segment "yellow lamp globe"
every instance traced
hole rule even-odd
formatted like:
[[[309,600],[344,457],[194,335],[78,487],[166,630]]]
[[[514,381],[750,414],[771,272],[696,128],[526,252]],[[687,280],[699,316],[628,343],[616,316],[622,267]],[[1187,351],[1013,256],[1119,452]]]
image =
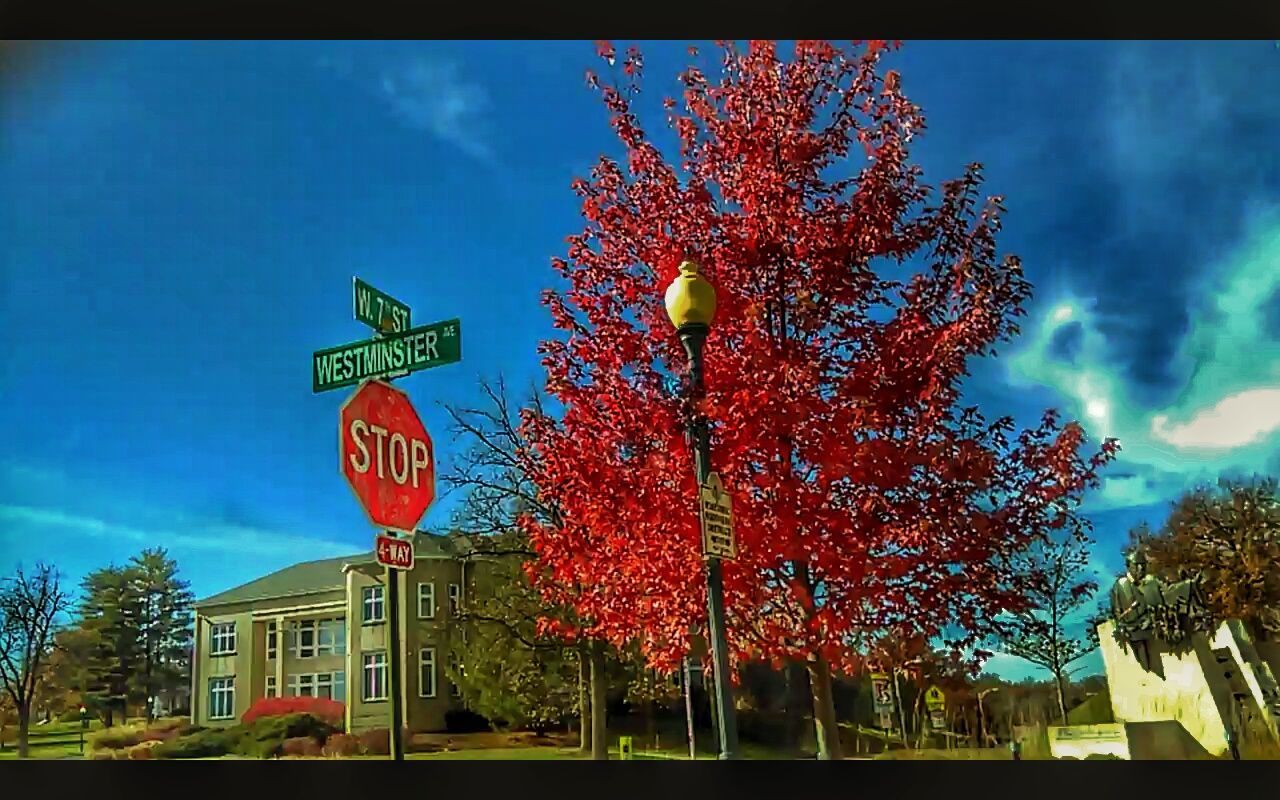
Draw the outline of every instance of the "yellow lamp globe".
[[[716,296],[714,287],[703,277],[697,264],[689,259],[679,265],[680,273],[669,286],[665,294],[665,304],[668,315],[673,325],[678,329],[686,325],[700,325],[709,326],[714,316],[716,308]]]

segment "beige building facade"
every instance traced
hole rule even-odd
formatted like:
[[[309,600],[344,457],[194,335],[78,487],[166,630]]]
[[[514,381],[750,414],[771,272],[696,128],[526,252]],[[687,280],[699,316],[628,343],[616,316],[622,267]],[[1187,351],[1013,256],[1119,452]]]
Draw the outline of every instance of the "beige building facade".
[[[370,553],[298,564],[196,603],[191,710],[192,723],[207,726],[234,725],[258,698],[280,696],[316,696],[344,702],[348,732],[389,727],[391,692],[401,693],[405,725],[413,732],[444,731],[446,712],[461,706],[457,687],[449,681],[447,670],[451,636],[462,636],[461,614],[474,588],[469,565],[460,556],[461,539],[419,533],[415,538],[415,569],[400,573],[401,686],[390,686],[388,592],[384,571]]]

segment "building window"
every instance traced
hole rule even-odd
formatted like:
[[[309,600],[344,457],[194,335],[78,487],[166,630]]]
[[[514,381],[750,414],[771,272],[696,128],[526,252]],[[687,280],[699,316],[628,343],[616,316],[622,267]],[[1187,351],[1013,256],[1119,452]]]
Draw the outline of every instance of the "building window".
[[[385,621],[385,611],[382,585],[363,587],[363,603],[362,622],[367,623],[379,623]]]
[[[265,697],[269,698],[273,698],[277,696],[277,692],[276,679],[274,675],[267,675],[265,681]]]
[[[460,588],[458,584],[452,583],[448,587],[448,598],[450,614],[452,616],[458,615],[461,607],[460,598]]]
[[[219,677],[210,679],[209,684],[209,719],[214,720],[232,719],[235,715],[234,686],[234,677]]]
[[[388,695],[387,676],[387,657],[385,652],[365,653],[363,659],[363,700],[366,702],[386,700]]]
[[[316,653],[316,633],[314,620],[294,622],[296,655],[299,659],[315,657]]]
[[[289,678],[289,694],[295,696],[318,697],[337,700],[345,702],[345,672],[340,670],[335,672],[293,674]]]
[[[212,624],[211,629],[211,643],[210,656],[235,654],[236,649],[236,631],[234,622]]]
[[[267,623],[266,632],[266,658],[273,659],[277,657],[277,638],[278,634],[276,622],[272,621]]]
[[[419,697],[434,698],[436,694],[436,681],[435,648],[431,647],[420,648],[419,661]]]
[[[454,698],[459,698],[461,695],[458,679],[461,675],[462,671],[462,667],[455,655],[451,654],[449,658],[451,669],[449,695]]]
[[[345,648],[346,628],[345,619],[328,619],[319,621],[317,631],[317,655],[345,655]]]
[[[289,694],[292,696],[299,696],[312,697],[316,696],[317,674],[312,673],[308,674],[294,674],[289,677]]]
[[[435,616],[435,601],[434,582],[427,582],[423,583],[418,583],[418,615],[419,619],[433,619]]]

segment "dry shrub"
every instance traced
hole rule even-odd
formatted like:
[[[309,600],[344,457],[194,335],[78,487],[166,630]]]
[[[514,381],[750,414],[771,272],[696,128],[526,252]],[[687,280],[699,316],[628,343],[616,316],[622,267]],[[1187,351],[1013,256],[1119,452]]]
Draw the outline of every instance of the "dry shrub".
[[[149,760],[153,758],[152,748],[151,743],[143,743],[131,748],[127,751],[129,760]]]
[[[318,757],[322,755],[322,745],[310,736],[301,736],[288,738],[284,740],[281,751],[283,755],[297,757]]]
[[[368,755],[389,755],[390,751],[388,728],[379,728],[366,731],[359,735],[359,740],[361,752]]]
[[[327,738],[322,749],[322,754],[331,757],[349,757],[359,754],[361,750],[360,740],[353,735],[341,733],[334,733]]]

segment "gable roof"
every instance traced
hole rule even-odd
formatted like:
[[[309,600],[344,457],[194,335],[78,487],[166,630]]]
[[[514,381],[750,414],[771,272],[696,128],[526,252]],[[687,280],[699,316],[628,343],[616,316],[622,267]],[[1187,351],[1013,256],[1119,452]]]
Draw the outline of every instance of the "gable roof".
[[[198,608],[290,596],[320,593],[344,588],[345,580],[342,570],[344,565],[368,564],[375,561],[374,552],[370,551],[341,557],[304,562],[290,566],[196,602],[194,606]],[[450,537],[420,532],[414,536],[416,557],[457,555],[458,547]]]

